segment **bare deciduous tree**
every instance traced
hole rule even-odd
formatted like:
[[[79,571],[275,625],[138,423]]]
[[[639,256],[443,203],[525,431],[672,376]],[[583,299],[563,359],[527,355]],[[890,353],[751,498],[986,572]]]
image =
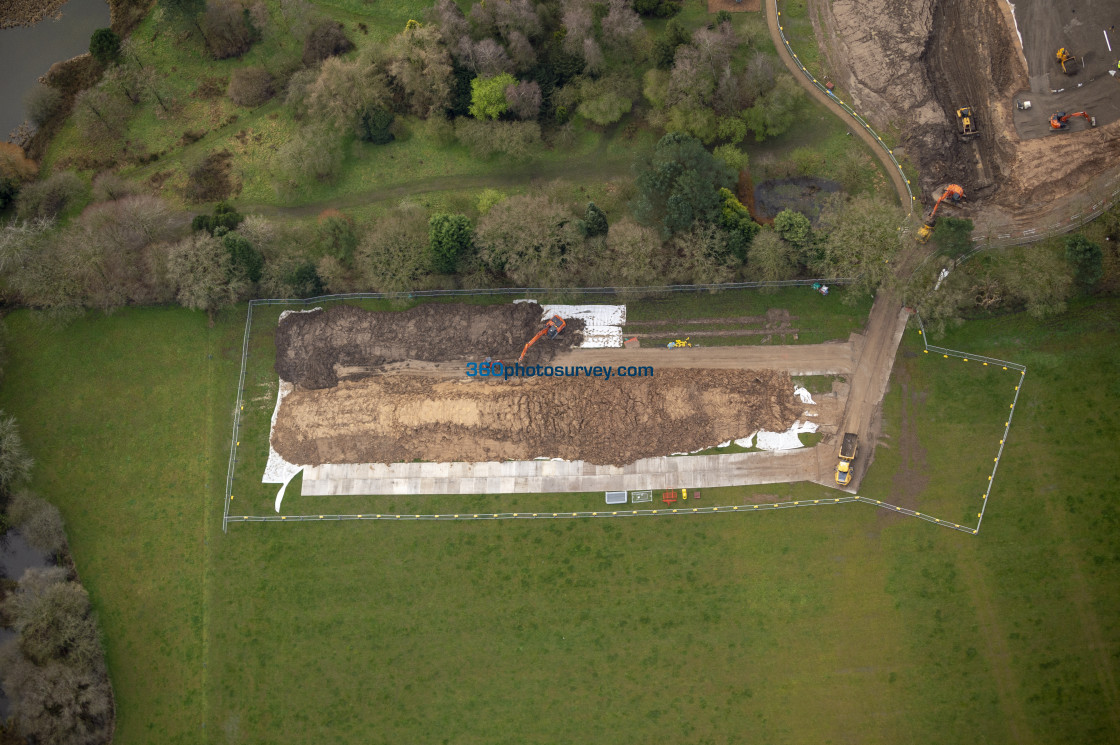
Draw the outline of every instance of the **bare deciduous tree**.
[[[429,227],[427,213],[416,206],[407,206],[397,210],[378,221],[362,240],[357,251],[357,264],[365,274],[369,285],[382,292],[396,292],[414,289],[428,271],[429,261],[427,252]]]
[[[482,260],[495,272],[503,273],[520,286],[559,286],[585,263],[584,240],[575,217],[562,204],[544,196],[518,195],[498,203],[479,219],[476,231],[476,240]]]
[[[219,239],[199,231],[171,246],[168,251],[168,270],[170,279],[177,290],[177,299],[184,307],[206,311],[212,318],[215,311],[236,301],[243,287],[241,278],[230,271],[230,255]]]
[[[408,110],[415,115],[425,118],[434,114],[440,114],[449,106],[451,98],[452,67],[450,57],[437,31],[429,27],[420,27],[405,30],[390,41],[388,48],[388,73],[405,98]]]
[[[509,111],[522,120],[531,120],[537,117],[541,108],[542,97],[539,85],[536,81],[522,81],[516,84],[508,86],[505,91],[506,99],[509,105]]]

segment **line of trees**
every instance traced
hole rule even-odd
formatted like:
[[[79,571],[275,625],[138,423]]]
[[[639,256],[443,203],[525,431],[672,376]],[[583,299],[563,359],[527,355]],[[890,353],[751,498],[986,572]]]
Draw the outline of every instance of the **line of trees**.
[[[58,509],[25,489],[33,463],[22,442],[15,419],[0,412],[0,536],[15,528],[31,546],[53,558],[54,566],[26,569],[20,578],[0,578],[0,625],[14,629],[18,635],[0,648],[0,686],[12,704],[9,720],[0,724],[0,738],[21,737],[30,742],[57,745],[98,745],[110,741],[114,719],[114,704],[97,622],[86,592],[73,569],[61,516]]]

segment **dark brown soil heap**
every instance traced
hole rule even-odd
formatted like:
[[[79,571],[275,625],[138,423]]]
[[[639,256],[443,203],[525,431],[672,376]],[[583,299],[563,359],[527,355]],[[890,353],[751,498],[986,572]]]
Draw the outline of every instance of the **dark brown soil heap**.
[[[294,390],[282,401],[271,443],[284,459],[296,464],[406,462],[418,459],[431,462],[524,460],[545,456],[623,466],[642,458],[698,450],[760,430],[785,431],[805,409],[793,396],[793,385],[788,373],[765,370],[659,369],[647,378],[592,378],[580,377],[458,381],[416,376],[382,376],[343,382],[328,390]]]
[[[336,306],[325,311],[290,314],[280,321],[276,333],[276,370],[281,378],[304,388],[315,389],[334,387],[339,381],[339,368],[349,368],[349,378],[375,373],[381,365],[409,360],[428,361],[482,360],[487,356],[509,362],[516,360],[525,344],[543,327],[541,306],[535,303],[514,303],[488,306],[457,304],[426,303],[405,311],[397,312],[366,311],[352,306]],[[545,364],[556,354],[578,344],[582,339],[583,320],[569,318],[562,334],[556,339],[539,341],[526,355],[525,364]]]

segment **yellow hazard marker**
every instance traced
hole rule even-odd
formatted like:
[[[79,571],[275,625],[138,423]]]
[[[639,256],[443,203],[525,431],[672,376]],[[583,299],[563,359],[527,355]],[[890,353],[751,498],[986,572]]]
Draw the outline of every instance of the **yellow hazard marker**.
[[[922,351],[927,354],[929,353],[929,350],[927,349]]]
[[[738,510],[738,506],[733,506],[732,510]]]
[[[281,520],[285,520],[286,518],[286,516],[281,516]]]
[[[918,330],[918,334],[921,335],[922,335],[922,331],[920,330]]]
[[[1009,369],[1005,366],[1004,365],[1002,369],[1004,370],[1006,370]]]
[[[948,355],[944,354],[943,353],[943,358],[948,358]]]
[[[988,366],[988,363],[986,362],[983,363],[984,366]]]
[[[1017,391],[1019,390],[1019,386],[1016,386],[1015,389]]]
[[[324,517],[323,515],[319,515],[319,519],[323,519]]]
[[[966,362],[968,361],[968,358],[963,358],[963,361]]]

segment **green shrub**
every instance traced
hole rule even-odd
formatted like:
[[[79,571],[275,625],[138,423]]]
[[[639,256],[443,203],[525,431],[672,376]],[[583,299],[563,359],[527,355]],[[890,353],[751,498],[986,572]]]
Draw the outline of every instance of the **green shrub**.
[[[93,32],[89,47],[90,54],[101,64],[107,66],[119,59],[121,39],[111,28],[99,28]]]
[[[251,283],[259,282],[262,274],[264,263],[263,256],[250,243],[247,239],[235,233],[230,233],[223,236],[222,241],[230,256],[230,271],[232,275],[239,276]]]
[[[379,145],[387,144],[393,141],[395,137],[391,130],[394,120],[394,113],[378,105],[364,110],[359,114],[357,127],[359,139],[366,142]]]

